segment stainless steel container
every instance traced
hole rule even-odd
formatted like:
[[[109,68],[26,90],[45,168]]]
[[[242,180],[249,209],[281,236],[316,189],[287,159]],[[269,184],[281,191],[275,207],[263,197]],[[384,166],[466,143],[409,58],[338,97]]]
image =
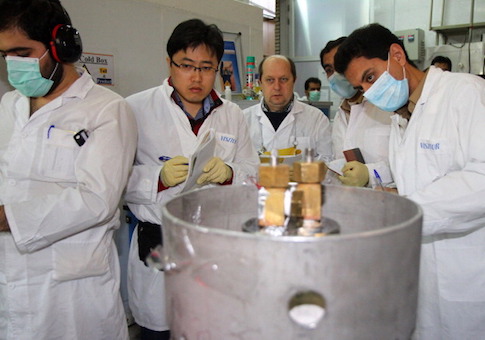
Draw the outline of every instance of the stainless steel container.
[[[257,216],[257,191],[249,186],[229,186],[206,189],[182,195],[168,202],[163,209],[164,254],[166,269],[167,312],[173,339],[204,340],[242,339],[247,340],[320,339],[409,339],[415,325],[422,213],[419,207],[411,201],[393,194],[364,189],[338,186],[327,186],[323,214],[339,223],[342,234],[320,238],[290,236],[274,237],[243,233],[241,229],[243,222]]]

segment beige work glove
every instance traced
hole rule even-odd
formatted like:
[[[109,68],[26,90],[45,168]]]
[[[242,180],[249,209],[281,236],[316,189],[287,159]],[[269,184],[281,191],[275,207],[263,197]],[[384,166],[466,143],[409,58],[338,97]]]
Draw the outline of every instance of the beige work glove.
[[[232,169],[227,165],[218,157],[212,157],[206,164],[203,169],[203,173],[197,180],[197,184],[202,185],[209,183],[223,183],[232,178]]]
[[[366,186],[369,181],[368,169],[366,165],[360,162],[356,161],[352,161],[346,163],[342,169],[343,176],[338,176],[339,179],[344,185],[360,187]]]
[[[189,162],[187,158],[183,156],[177,156],[165,162],[161,170],[160,174],[160,178],[162,182],[165,187],[171,187],[176,185],[186,180],[188,172],[188,162]]]

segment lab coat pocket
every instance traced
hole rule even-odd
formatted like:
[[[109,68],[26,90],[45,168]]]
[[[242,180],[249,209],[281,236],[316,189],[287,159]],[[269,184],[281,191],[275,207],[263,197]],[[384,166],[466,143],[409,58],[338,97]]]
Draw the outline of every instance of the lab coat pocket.
[[[63,241],[56,243],[53,247],[53,264],[54,270],[53,279],[60,281],[65,281],[101,275],[105,274],[109,270],[108,255],[108,246],[102,242],[68,242]]]
[[[437,271],[439,286],[439,291],[443,298],[449,301],[468,302],[481,302],[485,301],[485,268],[485,245],[479,245],[456,247],[437,245],[436,249],[437,267]]]
[[[370,155],[373,159],[365,160],[368,162],[376,162],[388,158],[389,148],[390,126],[385,127],[376,127],[367,129],[365,132],[363,152]]]
[[[450,149],[448,141],[444,139],[420,139],[417,144],[417,153],[418,155],[417,164],[427,164],[426,169],[422,169],[422,174],[427,173],[426,181],[431,182],[447,174],[452,164],[453,156],[453,150]]]
[[[39,164],[39,171],[43,176],[51,178],[69,180],[75,180],[74,163],[80,148],[75,141],[73,132],[60,129],[53,127],[51,127],[45,130],[45,138],[42,145],[41,156]]]
[[[225,161],[233,161],[236,153],[237,145],[238,141],[236,136],[230,134],[224,133],[216,132],[216,145],[215,156],[219,157]]]
[[[296,149],[302,150],[302,154],[307,148],[311,148],[315,149],[315,143],[314,143],[312,138],[311,137],[307,137],[299,136],[301,137],[296,137],[296,144],[297,142]],[[290,141],[294,141],[294,136],[291,136],[291,137]],[[293,146],[293,142],[291,142],[292,144],[287,146],[289,147]],[[315,154],[317,151],[318,150],[314,150]]]

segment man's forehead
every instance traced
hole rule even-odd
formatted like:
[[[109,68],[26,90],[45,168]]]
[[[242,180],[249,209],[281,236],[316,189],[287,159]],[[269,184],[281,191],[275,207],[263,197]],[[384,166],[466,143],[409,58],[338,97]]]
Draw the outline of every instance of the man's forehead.
[[[363,75],[368,67],[367,62],[363,60],[362,61],[360,57],[359,58],[355,58],[350,61],[344,73],[344,75],[351,84],[355,86],[360,84],[362,80]]]
[[[277,69],[275,68],[282,69],[290,69],[290,64],[288,60],[282,56],[271,56],[266,59],[263,63],[263,69]]]
[[[194,46],[190,46],[185,49],[181,49],[174,53],[174,55],[178,54],[180,56],[186,58],[203,57],[205,61],[206,60],[211,61],[217,58],[215,52],[206,45],[204,44],[200,44],[202,45]]]
[[[338,46],[333,48],[332,49],[323,55],[324,62],[326,63],[333,64],[334,57],[338,49]]]
[[[37,41],[30,39],[26,33],[22,30],[15,27],[4,30],[0,32],[0,49],[7,51],[13,49],[17,50],[20,49],[30,49],[39,44]]]
[[[347,69],[345,72],[346,75],[351,69],[353,74],[354,73],[364,74],[368,69],[373,68],[379,67],[381,62],[387,65],[387,61],[384,61],[378,58],[375,58],[369,59],[365,57],[356,57],[358,58],[353,58],[349,63]]]

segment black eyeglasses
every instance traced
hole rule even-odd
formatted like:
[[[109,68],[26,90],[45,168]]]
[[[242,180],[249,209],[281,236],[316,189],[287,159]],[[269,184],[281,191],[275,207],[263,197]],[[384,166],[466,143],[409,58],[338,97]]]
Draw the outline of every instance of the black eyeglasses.
[[[171,64],[179,68],[182,72],[187,73],[193,72],[197,71],[197,70],[201,72],[201,74],[209,74],[218,72],[218,69],[209,66],[205,66],[199,67],[192,65],[183,63],[179,64],[178,64],[172,60],[171,59]]]

